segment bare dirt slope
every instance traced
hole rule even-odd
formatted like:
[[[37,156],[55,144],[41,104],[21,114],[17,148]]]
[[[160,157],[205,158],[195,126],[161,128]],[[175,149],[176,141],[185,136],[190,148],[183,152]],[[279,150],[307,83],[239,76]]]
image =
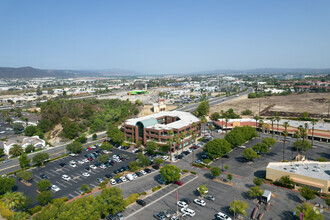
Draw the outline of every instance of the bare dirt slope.
[[[330,99],[330,93],[305,93],[303,94],[294,94],[287,96],[273,96],[269,97],[252,99],[248,99],[247,96],[242,96],[234,100],[225,102],[210,108],[210,114],[215,112],[219,112],[222,110],[226,111],[231,108],[236,112],[240,114],[244,110],[249,109],[255,114],[259,114],[259,105],[260,107],[260,111],[262,111],[268,107],[270,111],[280,111],[300,113],[304,112],[308,112],[314,114],[323,114],[327,116]]]

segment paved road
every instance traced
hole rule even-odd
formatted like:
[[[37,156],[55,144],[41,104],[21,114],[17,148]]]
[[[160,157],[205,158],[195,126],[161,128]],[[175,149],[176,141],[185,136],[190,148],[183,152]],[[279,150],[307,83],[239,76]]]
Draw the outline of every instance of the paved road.
[[[66,152],[65,148],[68,143],[54,147],[51,147],[44,150],[28,154],[28,156],[31,160],[35,154],[42,152],[48,153],[50,155],[50,159],[53,158],[60,156],[66,153]],[[0,163],[0,175],[6,174],[14,171],[20,169],[19,162],[17,158],[15,158],[10,161],[6,163]],[[106,136],[105,131],[104,133],[98,134],[98,140],[94,141],[93,142],[91,138],[89,138],[87,143],[83,145],[86,146],[93,145],[93,144],[101,142],[106,138]]]

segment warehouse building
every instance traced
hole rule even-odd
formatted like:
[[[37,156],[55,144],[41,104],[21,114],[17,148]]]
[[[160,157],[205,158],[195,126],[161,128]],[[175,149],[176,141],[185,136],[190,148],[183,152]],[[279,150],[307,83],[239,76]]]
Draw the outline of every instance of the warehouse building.
[[[194,132],[198,138],[201,134],[201,124],[200,119],[192,114],[187,112],[177,111],[166,111],[164,112],[160,112],[156,114],[151,115],[133,119],[129,119],[125,121],[124,126],[124,131],[126,139],[131,138],[136,144],[139,140],[145,145],[149,141],[155,141],[159,145],[165,145],[168,139],[180,134],[183,132],[186,136],[181,143],[175,143],[171,148],[171,152],[175,152],[175,147],[178,147],[178,149],[182,149],[182,147],[186,147],[194,141],[190,132]],[[173,135],[169,135],[169,131],[173,131]]]

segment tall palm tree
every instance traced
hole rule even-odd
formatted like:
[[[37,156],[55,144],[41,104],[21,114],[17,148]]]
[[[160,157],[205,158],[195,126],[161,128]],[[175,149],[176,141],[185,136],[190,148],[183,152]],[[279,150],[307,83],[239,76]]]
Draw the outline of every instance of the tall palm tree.
[[[260,127],[259,132],[259,138],[260,136],[260,131],[264,130],[263,129],[263,127],[264,123],[262,119],[260,119],[259,122],[259,129]]]
[[[257,122],[258,122],[260,118],[259,115],[255,115],[254,118],[254,119],[256,122],[255,126],[256,132],[258,127]]]
[[[20,145],[14,144],[14,146],[9,150],[9,154],[15,156],[19,156],[23,153],[23,149]]]
[[[279,135],[279,130],[278,132],[279,128],[279,124],[280,118],[279,116],[276,116],[275,119],[277,122],[277,138]]]
[[[203,115],[200,119],[203,126],[204,127],[203,130],[205,130],[205,124],[207,121],[206,117],[204,116]]]
[[[287,137],[288,136],[288,132],[285,130],[283,133],[284,138],[283,145],[283,162],[285,158],[285,156],[284,158],[285,152],[286,136]]]
[[[313,147],[314,135],[314,127],[317,121],[314,119],[313,118],[311,122],[312,126],[312,145]]]
[[[179,136],[179,137],[181,141],[181,145],[182,151],[183,153],[184,147],[183,142],[187,135],[185,132],[181,132]]]
[[[176,146],[175,145],[177,155],[177,159],[178,157],[179,145],[178,145],[180,142],[180,137],[176,134],[175,136],[174,134],[173,141],[174,141]]]
[[[212,133],[214,129],[214,127],[211,123],[209,126],[209,128],[211,132],[211,137],[213,137]]]
[[[271,117],[271,120],[270,118],[272,125],[272,137],[273,139],[274,132],[274,128],[273,127],[275,119],[275,117]]]
[[[170,148],[171,161],[173,161],[172,154],[173,139],[174,138],[168,138],[167,141],[167,143]]]
[[[227,130],[228,126],[227,127],[229,119],[226,115],[225,119],[226,125],[226,135],[227,133],[227,132],[228,128]]]

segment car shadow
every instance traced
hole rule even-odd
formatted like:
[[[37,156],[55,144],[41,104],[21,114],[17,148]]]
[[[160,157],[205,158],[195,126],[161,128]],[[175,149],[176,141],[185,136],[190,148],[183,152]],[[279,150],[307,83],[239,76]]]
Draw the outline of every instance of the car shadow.
[[[288,193],[286,194],[288,199],[292,200],[299,203],[303,202],[300,198],[300,197],[292,193]]]
[[[213,179],[213,175],[209,174],[211,173],[206,173],[205,172],[204,177],[208,179]]]
[[[327,159],[330,160],[330,154],[323,152],[319,152],[321,153],[316,153],[322,157]]]
[[[285,210],[287,211],[282,211],[279,216],[281,218],[279,219],[286,220],[292,220],[297,219],[293,214],[293,212],[291,211],[289,211]]]

